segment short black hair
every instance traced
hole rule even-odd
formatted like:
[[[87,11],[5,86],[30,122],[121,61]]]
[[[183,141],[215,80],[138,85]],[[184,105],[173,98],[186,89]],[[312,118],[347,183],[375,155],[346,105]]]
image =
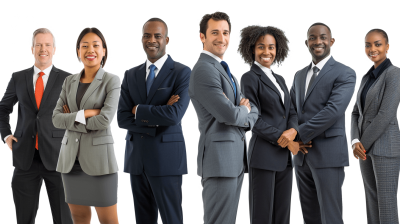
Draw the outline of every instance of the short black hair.
[[[166,37],[168,37],[168,27],[167,25],[162,19],[154,17],[155,18],[152,18],[146,21],[143,26],[142,29],[143,30],[145,25],[149,22],[161,22],[165,25],[166,31]]]
[[[93,33],[95,34],[101,39],[103,48],[106,49],[105,56],[103,56],[103,58],[101,62],[103,68],[107,60],[108,52],[107,45],[105,39],[103,35],[97,28],[93,27],[91,28],[85,28],[80,34],[77,41],[76,46],[76,52],[79,62],[80,60],[78,53],[78,49],[80,49],[80,43],[84,36],[89,33]]]
[[[374,32],[380,33],[386,40],[387,45],[389,43],[389,39],[387,34],[384,30],[376,28],[377,29],[373,29],[369,31],[366,35],[366,36],[371,33]]]
[[[308,32],[311,28],[311,27],[319,25],[325,26],[329,31],[332,37],[332,32],[329,26],[323,23],[319,22],[316,23],[312,24],[309,28],[307,32],[308,34]]]
[[[288,44],[289,42],[283,31],[278,28],[270,26],[265,27],[259,26],[253,25],[255,26],[249,26],[241,30],[241,39],[238,50],[244,60],[247,64],[252,65],[255,60],[255,56],[253,52],[255,48],[255,44],[260,37],[268,34],[274,36],[276,43],[276,52],[275,59],[273,64],[277,63],[279,66],[283,62],[288,55],[289,49]]]
[[[206,32],[208,28],[208,22],[211,18],[212,19],[216,21],[220,21],[223,20],[227,21],[227,22],[229,26],[229,32],[231,32],[231,25],[229,17],[226,13],[222,12],[216,12],[212,14],[208,14],[204,15],[200,23],[200,33],[203,33],[206,37]]]

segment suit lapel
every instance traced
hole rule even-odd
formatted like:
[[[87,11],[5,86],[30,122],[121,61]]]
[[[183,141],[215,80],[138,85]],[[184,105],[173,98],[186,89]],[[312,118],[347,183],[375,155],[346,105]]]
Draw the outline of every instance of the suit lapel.
[[[306,101],[308,97],[317,84],[323,77],[327,72],[331,70],[335,62],[335,61],[332,56],[326,63],[313,82],[309,88],[308,86],[309,91],[308,91],[304,101]]]
[[[253,71],[261,77],[261,81],[274,91],[277,94],[280,99],[282,106],[285,106],[282,103],[282,97],[279,91],[277,88],[269,78],[259,66],[255,64],[253,64],[251,68]],[[276,80],[276,77],[273,73],[273,75]]]
[[[310,65],[302,70],[299,78],[300,88],[300,96],[301,104],[303,107],[305,100],[305,89],[307,74],[309,70],[310,68],[311,70],[311,63]]]
[[[361,94],[363,90],[368,79],[368,74],[366,74],[362,79],[359,90],[357,94],[357,96],[356,100],[357,104],[360,114],[363,114],[363,111],[361,107]]]
[[[286,111],[287,113],[290,108],[290,95],[286,86],[281,80],[280,77],[279,79],[275,73],[273,73],[274,77],[276,78],[277,82],[284,93],[284,102],[283,104],[285,109],[285,113]],[[281,102],[282,104],[282,101]]]
[[[147,97],[146,80],[146,62],[140,66],[137,72],[136,77],[136,81],[138,90],[140,94],[141,100],[143,100],[139,103],[143,103],[146,102]]]
[[[382,86],[381,83],[384,78],[383,78],[386,74],[388,69],[386,69],[377,79],[372,85],[368,91],[366,96],[364,108],[363,114],[365,114],[365,111],[367,111],[367,109],[371,104],[374,98],[375,98],[374,96],[379,92],[381,88],[380,87]],[[375,88],[375,86],[377,86],[380,88]]]
[[[37,103],[36,102],[34,90],[33,85],[33,74],[34,70],[33,67],[29,69],[28,69],[26,73],[26,81],[28,93],[31,100],[33,104],[33,107],[38,111]]]
[[[42,106],[50,94],[51,91],[53,87],[56,80],[57,80],[58,74],[59,72],[57,68],[53,66],[52,71],[51,69],[50,76],[49,75],[48,79],[45,90],[44,91],[43,96],[41,102],[41,104]],[[40,108],[42,108],[41,106],[39,109],[40,112]]]
[[[240,93],[241,93],[240,91],[239,84],[237,80],[233,75],[232,73],[232,78],[234,79],[236,86],[236,94],[237,92],[236,97],[235,101],[236,100],[234,103],[237,107],[238,106],[240,102]]]
[[[146,104],[149,104],[154,96],[159,87],[163,82],[166,77],[168,77],[168,76],[174,68],[174,62],[170,56],[168,56],[168,58],[165,62],[154,81],[151,87],[148,96],[147,94]]]
[[[80,106],[80,110],[82,110],[85,104],[88,99],[92,94],[100,85],[102,83],[102,79],[105,72],[105,71],[101,66],[91,84],[89,86],[87,90],[82,98]],[[75,94],[75,98],[76,100],[76,95],[77,89],[76,87]],[[74,100],[75,102],[77,101],[75,100]],[[79,83],[79,80],[78,81]]]

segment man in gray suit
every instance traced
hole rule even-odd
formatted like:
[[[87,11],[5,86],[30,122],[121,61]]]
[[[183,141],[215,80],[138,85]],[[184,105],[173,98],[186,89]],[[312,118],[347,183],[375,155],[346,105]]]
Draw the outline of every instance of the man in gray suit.
[[[247,169],[245,132],[252,128],[258,117],[258,110],[245,99],[240,90],[238,81],[231,73],[227,63],[222,60],[229,43],[231,25],[228,14],[218,12],[211,14],[205,14],[200,24],[200,37],[203,44],[203,51],[191,74],[189,86],[189,94],[198,116],[200,135],[198,157],[198,175],[202,177],[204,214],[204,224],[230,224],[235,223],[238,204],[244,173]]]
[[[345,130],[345,111],[350,101],[355,87],[356,75],[352,69],[334,60],[330,53],[330,47],[336,42],[331,36],[331,29],[323,23],[315,23],[308,29],[306,44],[312,56],[312,63],[296,73],[291,91],[291,97],[298,115],[298,138],[302,152],[294,156],[296,176],[304,222],[308,224],[342,224],[342,200],[341,189],[344,179],[344,166],[348,166],[348,151]],[[308,151],[305,147],[310,147]]]

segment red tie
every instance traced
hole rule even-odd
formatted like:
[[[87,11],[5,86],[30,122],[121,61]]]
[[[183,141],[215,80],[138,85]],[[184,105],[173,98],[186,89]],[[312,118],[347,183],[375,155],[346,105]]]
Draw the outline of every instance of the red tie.
[[[44,85],[42,77],[46,73],[41,72],[40,71],[39,76],[36,82],[35,91],[35,97],[38,109],[40,108],[41,101],[44,91]],[[36,134],[36,142],[35,147],[38,151],[38,134]]]

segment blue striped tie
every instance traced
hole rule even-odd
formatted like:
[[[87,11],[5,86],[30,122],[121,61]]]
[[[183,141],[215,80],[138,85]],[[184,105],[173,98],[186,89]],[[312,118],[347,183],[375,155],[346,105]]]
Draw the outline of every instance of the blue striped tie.
[[[153,64],[152,64],[149,66],[150,70],[149,74],[147,78],[146,85],[147,90],[147,94],[148,96],[151,87],[154,81],[155,77],[155,75],[154,70],[158,68]]]

